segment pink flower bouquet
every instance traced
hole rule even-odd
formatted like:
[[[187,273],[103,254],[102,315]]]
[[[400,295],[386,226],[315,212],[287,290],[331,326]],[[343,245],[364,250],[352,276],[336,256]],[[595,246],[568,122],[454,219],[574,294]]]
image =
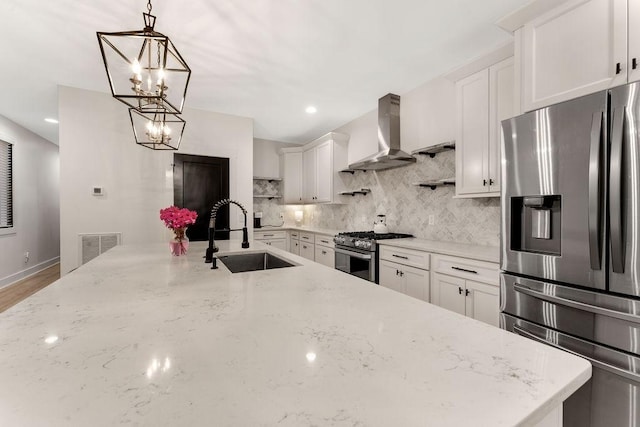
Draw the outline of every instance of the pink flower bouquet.
[[[160,210],[160,219],[164,222],[166,227],[173,230],[175,235],[175,241],[171,243],[171,250],[174,255],[181,255],[185,254],[188,246],[188,241],[185,236],[186,228],[190,225],[195,223],[197,218],[197,212],[184,208],[179,208],[175,206],[171,206]]]

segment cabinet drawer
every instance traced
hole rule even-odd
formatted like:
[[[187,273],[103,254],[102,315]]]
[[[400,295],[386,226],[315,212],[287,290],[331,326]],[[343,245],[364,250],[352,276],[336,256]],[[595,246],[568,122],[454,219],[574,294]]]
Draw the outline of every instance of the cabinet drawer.
[[[315,238],[315,244],[318,245],[324,246],[330,248],[334,248],[335,245],[333,241],[333,237],[331,237],[323,235],[316,235]]]
[[[453,257],[441,255],[434,255],[432,266],[433,271],[452,276],[487,283],[496,286],[499,284],[499,268],[498,264],[479,261],[463,258]]]
[[[409,249],[393,247],[381,245],[380,248],[380,258],[405,265],[411,266],[429,271],[430,265],[430,253]]]
[[[290,231],[290,236],[292,239],[299,240],[300,238],[300,233],[297,231]]]
[[[313,233],[301,232],[300,235],[300,240],[304,242],[307,242],[312,244],[315,243],[315,236]]]
[[[286,231],[282,230],[278,230],[274,231],[254,231],[254,238],[255,240],[278,239],[286,239]]]

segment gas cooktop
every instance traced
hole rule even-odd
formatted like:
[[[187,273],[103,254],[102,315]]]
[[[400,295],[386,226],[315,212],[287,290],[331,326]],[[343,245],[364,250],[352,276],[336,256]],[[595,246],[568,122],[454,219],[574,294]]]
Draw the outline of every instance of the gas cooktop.
[[[376,241],[381,240],[403,238],[414,237],[410,234],[394,233],[375,233],[372,231],[358,231],[356,232],[348,232],[340,233],[334,237],[334,242],[339,246],[352,247],[372,251],[376,251]]]
[[[347,232],[339,233],[338,236],[342,236],[363,239],[377,240],[390,239],[401,238],[414,237],[410,234],[394,233],[376,233],[373,231],[358,231],[354,232]]]

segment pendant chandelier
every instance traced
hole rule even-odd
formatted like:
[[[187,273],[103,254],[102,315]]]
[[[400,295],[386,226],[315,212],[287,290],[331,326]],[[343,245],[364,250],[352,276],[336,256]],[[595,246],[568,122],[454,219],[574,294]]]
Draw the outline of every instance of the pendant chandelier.
[[[156,150],[178,150],[186,122],[177,115],[164,112],[142,113],[130,107],[129,113],[135,137],[136,143],[142,146]]]
[[[169,38],[154,29],[156,17],[151,14],[152,9],[151,0],[147,0],[147,13],[143,13],[144,29],[140,31],[106,32],[96,32],[110,87],[113,97],[130,107],[130,116],[137,144],[154,149],[178,149],[185,122],[175,115],[182,113],[191,71],[182,57]],[[144,127],[154,130],[145,133],[136,128],[136,124],[142,118],[148,119]],[[159,135],[155,130],[161,130]]]

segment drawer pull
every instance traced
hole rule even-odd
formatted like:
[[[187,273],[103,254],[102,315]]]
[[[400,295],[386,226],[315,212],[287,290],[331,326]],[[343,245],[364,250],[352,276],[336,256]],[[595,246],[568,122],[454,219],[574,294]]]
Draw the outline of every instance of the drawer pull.
[[[303,249],[307,249],[307,246],[305,245],[302,246]]]
[[[319,240],[323,243],[329,244],[327,243],[330,243],[326,240]]]
[[[327,252],[323,250],[322,253],[324,255],[328,254],[327,253]]]
[[[273,234],[264,234],[261,236],[266,237],[272,237],[275,235]]]
[[[470,273],[474,274],[478,274],[478,272],[473,270],[466,269],[458,267],[453,266],[450,268],[458,271]]]
[[[308,240],[309,240],[309,237],[305,236],[302,236],[303,239]]]
[[[409,259],[408,257],[395,254],[392,254],[392,256],[398,258],[407,260]]]

